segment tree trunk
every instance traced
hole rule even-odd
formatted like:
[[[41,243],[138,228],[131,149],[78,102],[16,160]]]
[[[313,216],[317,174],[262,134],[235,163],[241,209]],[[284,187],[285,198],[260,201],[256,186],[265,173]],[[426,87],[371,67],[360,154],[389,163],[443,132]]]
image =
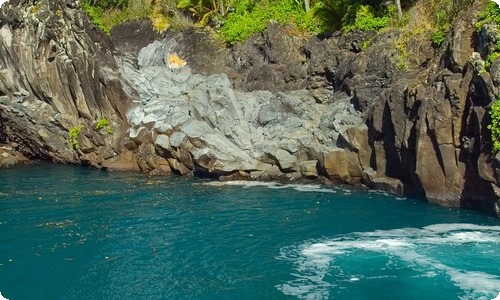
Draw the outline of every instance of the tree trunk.
[[[224,16],[225,9],[224,6],[224,0],[219,0],[219,12],[221,16]]]
[[[304,0],[305,7],[305,11],[308,12],[310,8],[310,0]]]
[[[397,9],[397,13],[398,21],[401,21],[402,17],[402,11],[401,4],[400,0],[395,0],[395,4]]]

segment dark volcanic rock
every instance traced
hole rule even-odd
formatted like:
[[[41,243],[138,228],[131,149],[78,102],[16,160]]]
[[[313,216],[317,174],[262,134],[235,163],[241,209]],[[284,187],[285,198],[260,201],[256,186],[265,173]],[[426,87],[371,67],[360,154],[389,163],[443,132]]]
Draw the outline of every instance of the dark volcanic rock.
[[[267,34],[262,34],[251,37],[243,44],[238,44],[231,49],[229,54],[228,65],[230,68],[229,76],[236,84],[236,86],[250,91],[257,90],[284,91],[303,89],[307,87],[307,73],[306,54],[303,48],[307,41],[304,37],[286,33],[286,28],[281,27],[278,23],[270,22],[267,27]]]
[[[152,29],[152,23],[148,20],[137,20],[139,21],[127,22],[122,24],[111,29],[110,37],[116,49],[117,50],[124,54],[129,54],[135,57],[139,54],[140,50],[156,40],[161,39],[161,35]]]
[[[364,176],[364,183],[375,188],[380,188],[379,179],[385,182],[385,189],[408,195],[425,197],[431,202],[446,206],[479,208],[492,212],[499,198],[495,193],[499,183],[491,152],[491,143],[487,126],[489,121],[486,107],[495,100],[496,87],[490,76],[496,79],[495,68],[489,73],[479,75],[482,64],[481,56],[473,53],[473,19],[479,7],[471,7],[455,24],[449,43],[445,44],[446,50],[431,59],[428,53],[420,51],[407,53],[409,57],[415,57],[406,71],[395,72],[393,67],[389,67],[392,57],[390,50],[383,55],[367,54],[371,65],[363,62],[364,57],[357,57],[353,63],[362,66],[352,70],[347,80],[347,92],[352,91],[356,107],[364,111],[367,118],[370,163],[363,162],[361,153],[366,150],[366,145],[345,147],[346,151],[359,153]],[[384,46],[374,43],[373,48],[383,47],[375,51],[382,54]],[[487,43],[480,40],[478,48]],[[396,178],[399,183],[390,183]],[[491,36],[483,33],[485,37]]]

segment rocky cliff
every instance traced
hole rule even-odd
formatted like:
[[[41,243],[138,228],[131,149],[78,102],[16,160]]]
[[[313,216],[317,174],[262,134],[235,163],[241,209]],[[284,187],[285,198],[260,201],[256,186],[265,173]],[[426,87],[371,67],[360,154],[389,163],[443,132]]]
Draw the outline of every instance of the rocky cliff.
[[[15,143],[17,150],[29,157],[62,162],[76,163],[85,161],[85,155],[93,154],[92,161],[104,160],[121,151],[120,134],[128,129],[125,117],[130,101],[124,91],[109,38],[92,28],[86,15],[73,4],[54,1],[42,1],[34,5],[30,2],[11,1],[3,4],[0,13],[0,136],[4,142]],[[68,146],[68,132],[80,124],[85,126],[81,138],[84,145],[89,140],[94,149],[76,152]],[[100,118],[109,118],[117,132],[116,136],[108,136],[94,130],[93,123]]]
[[[424,197],[433,203],[455,207],[472,207],[500,214],[498,171],[498,161],[491,153],[491,141],[486,127],[489,121],[488,106],[495,100],[500,84],[500,60],[494,63],[490,72],[480,72],[486,48],[497,40],[496,31],[485,27],[479,35],[473,29],[474,18],[484,3],[478,2],[460,17],[443,45],[435,49],[427,39],[410,38],[407,42],[405,66],[401,67],[401,49],[395,46],[405,33],[391,29],[377,34],[339,34],[323,39],[300,36],[292,30],[270,23],[267,34],[252,37],[245,43],[228,49],[209,32],[193,29],[159,35],[151,31],[148,22],[135,22],[115,28],[110,37],[98,32],[75,2],[41,1],[36,3],[13,0],[3,5],[0,12],[0,143],[28,157],[93,166],[99,168],[142,171],[154,174],[192,174],[223,179],[289,180],[326,178],[334,182],[361,184],[403,195]],[[177,54],[188,63],[179,69],[169,64],[169,56]]]

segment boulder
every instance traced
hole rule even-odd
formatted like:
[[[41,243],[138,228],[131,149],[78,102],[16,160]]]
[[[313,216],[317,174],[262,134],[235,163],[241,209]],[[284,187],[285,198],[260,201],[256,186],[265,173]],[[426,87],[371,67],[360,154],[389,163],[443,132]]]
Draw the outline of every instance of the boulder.
[[[321,167],[324,169],[329,178],[335,182],[350,183],[355,183],[360,181],[362,177],[361,167],[358,162],[356,156],[351,153],[347,153],[344,149],[335,149],[329,152],[323,152],[320,162]]]
[[[134,153],[130,151],[124,151],[116,156],[107,160],[102,163],[102,167],[108,170],[115,171],[139,171],[141,170],[139,166],[136,161]]]
[[[302,177],[309,178],[316,178],[319,176],[317,167],[318,161],[316,160],[309,160],[311,161],[306,161],[300,162],[299,167],[300,173]]]

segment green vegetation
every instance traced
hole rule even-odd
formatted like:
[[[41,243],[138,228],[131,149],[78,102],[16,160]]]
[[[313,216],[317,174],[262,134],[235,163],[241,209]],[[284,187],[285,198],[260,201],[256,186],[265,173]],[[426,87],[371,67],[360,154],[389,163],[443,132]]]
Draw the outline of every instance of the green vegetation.
[[[343,31],[350,32],[355,30],[368,31],[376,31],[383,28],[388,26],[390,20],[388,15],[377,17],[375,16],[375,12],[372,6],[366,5],[361,5],[356,8],[355,18],[353,22],[346,23],[343,27]]]
[[[362,44],[361,49],[364,50],[369,47],[369,46],[372,42],[373,38],[372,37],[368,37],[370,38],[365,39]]]
[[[382,1],[341,0],[309,1],[313,5],[307,10],[302,0],[265,1],[245,0],[235,4],[234,10],[228,14],[220,31],[222,36],[229,45],[244,40],[249,36],[255,33],[264,31],[269,20],[274,20],[282,24],[292,24],[297,33],[319,34],[341,29],[346,32],[351,32],[356,30],[365,31],[376,31],[386,27],[390,24],[391,18],[395,18],[395,15],[391,15],[393,5],[388,6]]]
[[[108,119],[104,118],[100,118],[97,122],[95,128],[95,130],[96,132],[101,130],[101,129],[105,128],[107,133],[111,135],[112,133],[113,135],[113,130],[111,125],[110,124]]]
[[[490,122],[487,127],[490,131],[492,143],[492,152],[495,154],[500,151],[500,101],[497,99],[492,105],[489,110]],[[480,32],[486,24],[500,25],[500,7],[494,2],[490,1],[484,10],[479,14],[477,22],[475,24],[475,28],[477,32]],[[500,56],[500,39],[490,45],[489,45],[485,60],[483,69],[479,71],[480,75],[489,71],[492,65]],[[498,29],[494,28],[497,30],[497,34],[500,33]]]
[[[437,29],[434,33],[432,37],[432,42],[434,46],[435,47],[437,48],[441,46],[444,41],[445,33],[442,29]]]
[[[492,149],[493,153],[498,153],[500,150],[500,101],[498,100],[493,103],[493,104],[490,109],[489,114],[490,112],[490,123],[487,128],[490,130],[492,142]]]
[[[185,27],[189,21],[193,26],[210,26],[215,27],[226,42],[230,44],[245,40],[248,36],[258,32],[265,31],[266,25],[271,19],[283,24],[291,24],[293,31],[299,34],[318,34],[340,29],[347,31],[362,30],[369,31],[378,30],[387,26],[391,23],[391,18],[396,23],[394,11],[394,5],[387,5],[386,1],[373,0],[240,0],[143,0],[83,0],[83,9],[89,14],[94,24],[107,33],[115,26],[127,20],[150,18],[156,30],[163,31],[170,27]]]
[[[489,71],[493,62],[497,60],[500,56],[500,41],[499,41],[490,49],[485,61],[484,67],[484,71]]]
[[[225,8],[229,1],[220,1],[186,0],[177,0],[177,8],[181,10],[188,11],[191,15],[199,24],[205,26],[208,22],[210,17],[219,14],[223,15],[227,12]]]
[[[157,31],[161,32],[171,28],[182,28],[188,26],[212,26],[229,45],[246,40],[250,35],[265,31],[269,21],[273,20],[288,27],[290,33],[298,35],[322,34],[338,30],[346,32],[359,31],[377,31],[390,26],[409,27],[408,32],[414,34],[426,31],[435,30],[431,38],[434,45],[438,47],[442,44],[456,13],[472,0],[319,0],[154,0],[83,0],[83,6],[97,26],[107,33],[115,26],[127,20],[149,18]],[[410,18],[408,9],[418,6],[419,21],[415,22],[418,30],[414,30],[415,24],[408,26]]]
[[[440,47],[444,41],[447,34],[451,28],[451,25],[458,13],[473,2],[473,0],[419,0],[414,3],[413,9],[418,15],[418,21],[414,19],[408,22],[405,26],[401,28],[401,35],[394,43],[395,48],[400,52],[398,60],[398,68],[402,70],[409,68],[408,57],[413,54],[408,53],[408,46],[411,40],[423,42],[430,39],[434,47]],[[403,15],[402,21],[408,18]],[[400,22],[400,26],[403,24]]]
[[[436,29],[433,34],[431,39],[433,44],[436,48],[440,47],[444,41],[445,36],[448,31],[449,33],[449,31],[451,27],[451,23],[452,19],[448,17],[448,13],[450,13],[453,8],[446,8],[448,9],[443,9],[438,12],[435,22],[435,25]]]
[[[40,8],[40,3],[36,3],[33,7],[31,11],[34,15],[35,14],[39,12]]]
[[[83,3],[83,8],[89,15],[93,23],[103,31],[108,34],[113,27],[128,20],[133,20],[149,18],[152,13],[152,10],[150,6],[138,7],[130,7],[126,6],[125,1],[121,2],[116,1],[106,2],[108,1],[97,2],[93,2],[89,0],[85,0]],[[113,3],[122,3],[118,6],[113,6]]]
[[[431,40],[432,38],[432,44],[437,48],[441,46],[444,41],[445,36],[448,31],[450,30],[451,26],[451,19],[447,17],[448,10],[440,10],[438,14],[437,13],[436,24],[436,29],[433,34]]]
[[[477,32],[480,32],[484,24],[500,24],[500,9],[498,5],[492,1],[489,1],[489,2],[484,10],[480,13],[478,17],[478,21],[475,24],[475,28]]]
[[[80,134],[84,128],[84,125],[81,124],[71,128],[69,131],[69,144],[70,148],[74,150],[79,150],[80,146],[78,142],[78,138]],[[96,132],[105,129],[108,134],[113,134],[113,129],[108,119],[104,118],[100,118],[96,123],[95,128],[94,128]]]
[[[314,11],[307,12],[300,6],[300,2],[293,0],[285,0],[283,1],[263,1],[259,2],[255,1],[241,1],[236,4],[232,13],[228,14],[220,31],[221,35],[228,44],[233,44],[237,42],[243,41],[249,36],[258,32],[264,31],[269,20],[273,20],[283,24],[293,24],[297,33],[304,32],[319,33],[326,30],[325,24],[318,18],[314,17]]]
[[[482,12],[478,15],[478,20],[475,24],[475,28],[477,32],[480,32],[485,24],[493,24],[500,25],[500,8],[495,2],[490,2]],[[485,59],[484,69],[479,72],[484,73],[489,71],[494,61],[500,57],[500,40],[493,44],[488,47],[488,52]]]
[[[79,125],[74,127],[69,130],[69,142],[70,148],[74,150],[78,150],[79,148],[78,138],[80,134],[84,127],[83,125]]]

